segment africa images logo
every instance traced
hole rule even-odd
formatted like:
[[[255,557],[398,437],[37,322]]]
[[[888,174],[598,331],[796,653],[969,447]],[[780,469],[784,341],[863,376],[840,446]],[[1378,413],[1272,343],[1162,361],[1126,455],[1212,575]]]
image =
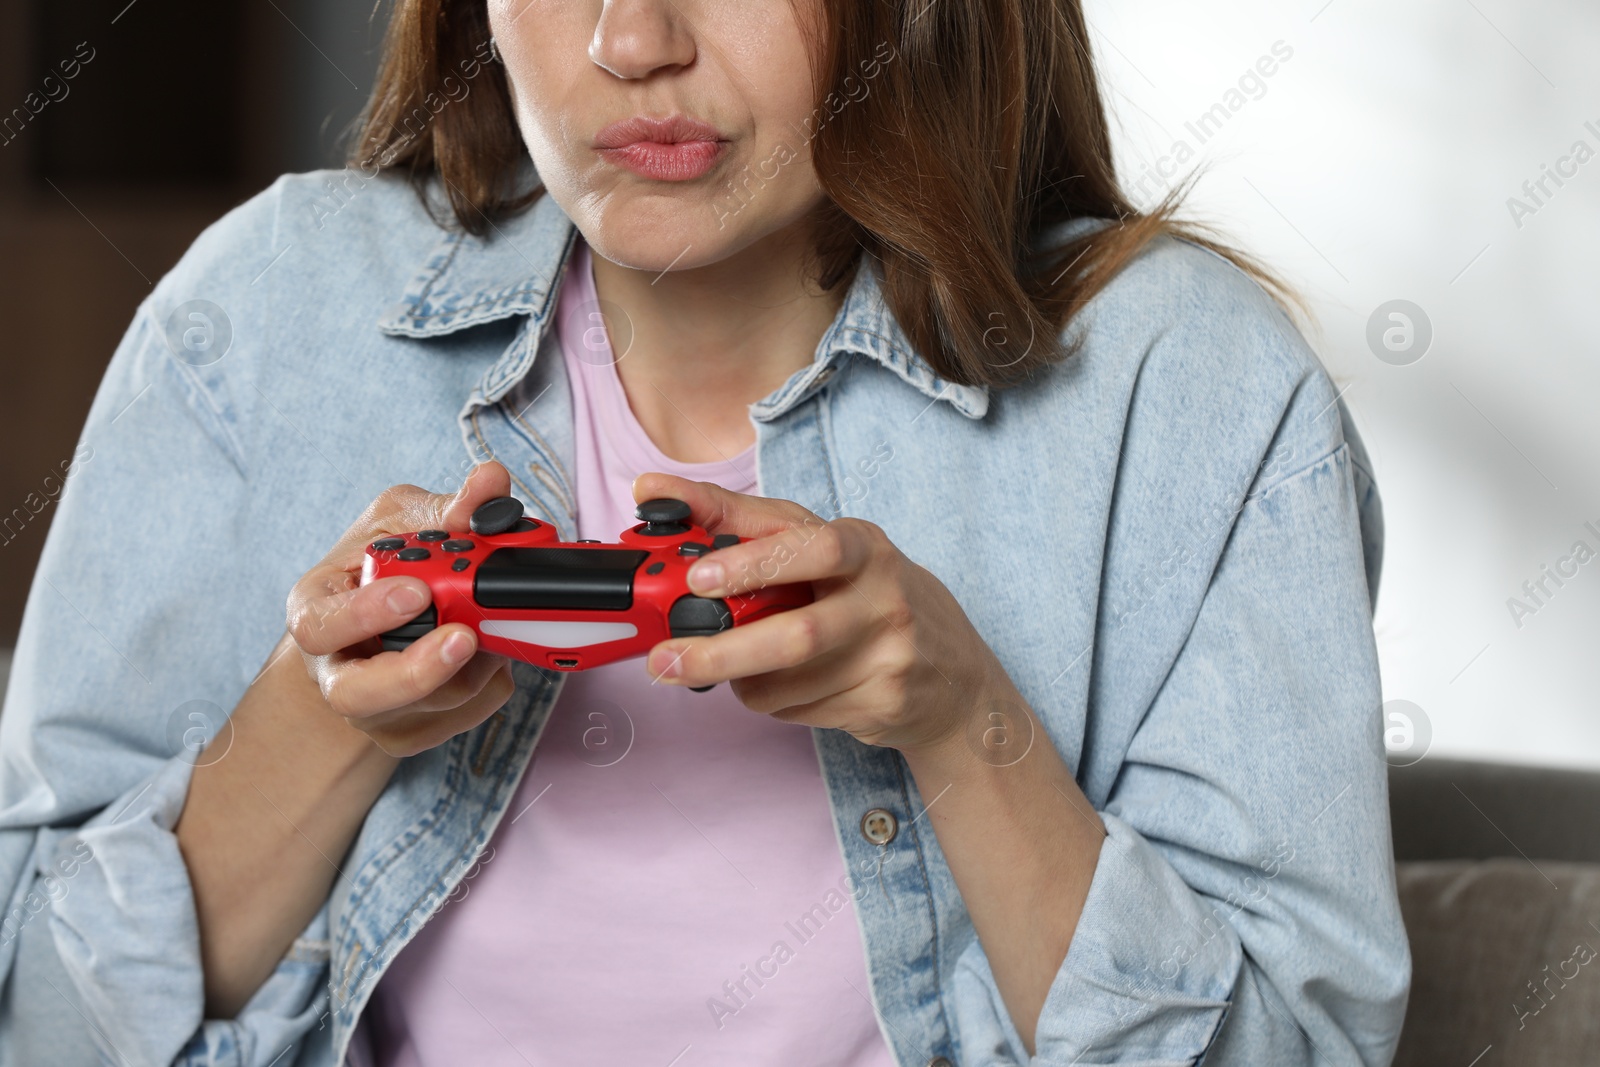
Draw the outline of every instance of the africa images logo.
[[[1579,138],[1570,147],[1567,153],[1557,158],[1553,164],[1541,163],[1539,175],[1524,182],[1520,191],[1521,195],[1507,198],[1507,208],[1513,222],[1518,230],[1522,229],[1527,218],[1538,214],[1567,184],[1580,176],[1582,167],[1595,157],[1597,151],[1587,140]],[[1591,119],[1584,124],[1584,130],[1600,143],[1600,122]]]

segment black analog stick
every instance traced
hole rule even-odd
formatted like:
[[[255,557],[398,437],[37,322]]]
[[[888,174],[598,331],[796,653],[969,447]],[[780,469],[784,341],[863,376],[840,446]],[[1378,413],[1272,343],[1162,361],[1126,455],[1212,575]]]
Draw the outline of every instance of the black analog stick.
[[[691,514],[689,506],[684,501],[668,498],[657,498],[640,503],[636,509],[636,517],[646,524],[637,532],[646,536],[672,536],[687,532],[689,528],[686,522]]]
[[[522,503],[514,497],[506,496],[492,499],[480,505],[471,516],[470,523],[471,531],[482,536],[491,536],[504,533],[516,526],[523,517],[524,511]]]

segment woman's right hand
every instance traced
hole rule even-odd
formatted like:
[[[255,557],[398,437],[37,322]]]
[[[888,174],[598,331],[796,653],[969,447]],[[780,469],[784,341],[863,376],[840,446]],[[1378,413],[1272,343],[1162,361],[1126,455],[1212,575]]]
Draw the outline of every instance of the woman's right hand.
[[[508,701],[515,689],[507,657],[478,651],[477,635],[469,625],[454,623],[437,628],[402,651],[383,651],[377,636],[412,619],[432,601],[429,586],[419,578],[395,576],[360,586],[365,547],[380,536],[432,528],[454,531],[467,530],[472,513],[484,501],[511,493],[509,474],[498,462],[476,465],[455,495],[433,494],[412,485],[398,485],[384,492],[343,535],[329,554],[294,586],[287,603],[288,635],[302,655],[306,669],[330,707],[392,756],[408,756],[431,748],[481,723]]]

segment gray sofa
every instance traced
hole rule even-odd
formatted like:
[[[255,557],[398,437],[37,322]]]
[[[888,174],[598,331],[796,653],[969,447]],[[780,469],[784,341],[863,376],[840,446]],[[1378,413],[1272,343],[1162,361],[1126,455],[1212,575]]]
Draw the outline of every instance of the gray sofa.
[[[1413,988],[1395,1067],[1494,1067],[1511,1064],[1556,1067],[1600,1065],[1600,774],[1441,760],[1424,760],[1413,766],[1390,769],[1391,805],[1400,895],[1414,958]]]

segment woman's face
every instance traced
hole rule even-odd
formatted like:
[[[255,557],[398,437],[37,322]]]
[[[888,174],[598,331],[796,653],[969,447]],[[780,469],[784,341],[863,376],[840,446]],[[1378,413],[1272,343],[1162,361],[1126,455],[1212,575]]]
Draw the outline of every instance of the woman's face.
[[[802,21],[820,18],[820,0],[489,0],[490,25],[508,74],[519,127],[546,188],[600,255],[618,264],[646,270],[686,269],[719,261],[800,220],[822,197],[808,153],[815,94]]]

